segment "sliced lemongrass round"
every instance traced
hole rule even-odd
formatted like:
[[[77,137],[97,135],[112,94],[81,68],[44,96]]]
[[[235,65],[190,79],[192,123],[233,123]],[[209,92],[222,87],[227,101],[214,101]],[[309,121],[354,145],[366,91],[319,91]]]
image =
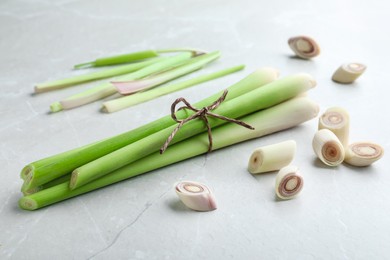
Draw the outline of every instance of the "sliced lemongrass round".
[[[384,149],[379,145],[371,142],[357,142],[349,145],[346,151],[345,160],[343,161],[351,165],[356,166],[362,167],[363,166],[368,166],[378,160],[382,157],[384,153]]]
[[[359,63],[346,63],[342,65],[333,73],[332,80],[336,82],[341,83],[348,84],[354,82],[359,76],[363,74],[367,67],[363,64]]]
[[[343,145],[345,147],[347,147],[349,143],[349,126],[350,122],[348,113],[345,109],[338,107],[331,107],[325,111],[325,113],[320,116],[319,119],[318,130],[327,129],[333,132],[337,136],[339,140]]]
[[[309,59],[318,56],[320,53],[320,48],[318,44],[317,44],[315,40],[307,36],[298,36],[294,37],[291,37],[288,41],[288,43],[290,47],[295,53],[298,57],[305,59]]]
[[[253,174],[279,170],[284,167],[291,163],[294,157],[296,149],[296,141],[292,140],[282,142],[266,146],[260,147],[254,150],[249,160],[248,167],[248,171]]]
[[[327,129],[322,129],[317,131],[313,139],[312,145],[313,149],[317,156],[321,161],[327,165],[332,166],[337,166],[343,162],[345,156],[345,152],[342,144],[337,137],[333,132]]]
[[[281,199],[291,199],[295,197],[299,194],[303,187],[304,182],[302,176],[299,175],[299,172],[298,167],[290,165],[283,168],[279,171],[276,177],[275,188],[276,195]]]
[[[183,181],[175,184],[175,190],[177,194],[180,199],[187,207],[197,211],[209,211],[214,210],[217,208],[215,199],[210,189],[205,185],[201,183],[190,181]]]

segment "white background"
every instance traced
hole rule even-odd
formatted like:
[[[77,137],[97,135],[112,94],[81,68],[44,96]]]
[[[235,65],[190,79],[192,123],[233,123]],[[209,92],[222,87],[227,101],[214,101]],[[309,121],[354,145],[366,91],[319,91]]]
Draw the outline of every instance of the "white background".
[[[204,1],[110,1],[98,0],[90,1],[72,0],[52,1],[2,0],[0,4],[0,161],[2,168],[0,187],[0,259],[7,259],[203,259],[390,259],[390,174],[386,167],[387,155],[370,167],[360,169],[343,165],[336,168],[326,167],[316,160],[310,143],[317,126],[317,118],[293,129],[191,159],[115,185],[33,212],[18,209],[17,202],[21,195],[19,173],[25,164],[44,157],[123,132],[168,114],[170,105],[176,97],[185,96],[193,103],[229,86],[259,67],[272,66],[279,69],[282,76],[300,72],[311,73],[319,84],[310,94],[324,112],[329,106],[342,106],[351,114],[351,141],[373,140],[389,151],[389,57],[390,35],[387,26],[390,22],[390,5],[385,1],[309,1],[234,1],[230,0]],[[100,101],[80,108],[53,114],[49,114],[49,104],[94,85],[90,83],[49,93],[32,95],[34,83],[80,74],[71,70],[72,65],[99,57],[145,49],[182,47],[186,46],[222,51],[222,58],[197,74],[209,72],[239,64],[247,64],[246,70],[215,81],[174,93],[113,114],[99,113]],[[290,201],[277,201],[274,194],[275,173],[253,176],[246,171],[248,158],[254,148],[289,139],[295,139],[299,147],[293,163],[300,167],[306,185],[298,198]],[[172,188],[173,183],[180,180],[192,180],[206,183],[214,190],[219,208],[214,212],[200,213],[189,210],[180,203]],[[294,58],[287,44],[287,38],[301,34],[310,35],[318,41],[322,50],[321,55],[310,62]],[[330,80],[332,74],[342,63],[351,61],[362,62],[368,66],[367,72],[352,85],[339,85]]]

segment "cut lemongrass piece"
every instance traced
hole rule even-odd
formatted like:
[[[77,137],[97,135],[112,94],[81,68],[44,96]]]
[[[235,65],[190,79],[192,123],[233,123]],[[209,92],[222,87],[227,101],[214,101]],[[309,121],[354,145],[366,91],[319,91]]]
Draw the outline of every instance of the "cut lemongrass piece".
[[[328,129],[334,133],[338,138],[345,148],[349,143],[349,127],[350,121],[348,112],[344,109],[339,107],[332,107],[328,109],[327,108],[326,112],[319,117],[319,121],[318,128],[319,130],[324,129]]]
[[[118,111],[134,105],[142,103],[155,98],[187,88],[204,82],[213,80],[244,69],[245,65],[241,65],[208,74],[199,76],[191,79],[171,84],[143,92],[135,93],[135,94],[108,101],[103,103],[102,110],[104,112],[110,113]]]
[[[297,196],[301,191],[303,187],[304,182],[302,176],[300,176],[297,166],[292,166],[287,166],[281,169],[278,173],[276,177],[275,188],[276,195],[281,199],[291,199]]]
[[[284,167],[290,164],[294,157],[296,149],[296,141],[292,140],[282,142],[278,143],[261,147],[255,149],[251,156],[249,160],[248,167],[248,171],[253,174],[261,173],[279,170]]]
[[[138,61],[150,58],[157,57],[158,55],[157,51],[151,50],[144,50],[146,51],[141,51],[137,52],[113,56],[100,58],[94,61],[78,64],[73,67],[76,69],[81,69],[93,67],[98,67],[112,65],[125,63]]]
[[[155,58],[144,61],[126,65],[120,66],[112,69],[94,72],[63,79],[42,83],[35,85],[35,93],[47,92],[48,91],[55,90],[87,82],[101,79],[108,78],[133,72],[143,68],[152,64],[158,61],[162,61],[162,58]]]
[[[345,162],[351,165],[361,167],[370,165],[381,158],[382,157],[384,153],[384,149],[379,145],[371,142],[355,142],[357,143],[350,144],[346,150],[346,153],[344,161]]]
[[[190,181],[183,181],[175,184],[175,191],[179,198],[187,207],[196,211],[208,211],[215,210],[217,207],[216,202],[214,196],[209,188],[205,185],[201,183]]]
[[[104,98],[117,93],[116,88],[110,83],[104,83],[102,84],[72,96],[64,99],[60,101],[58,106],[58,102],[53,106],[56,110],[51,112],[56,112],[65,109],[69,109],[73,108],[90,103],[97,100]],[[142,78],[171,68],[176,66],[181,63],[191,58],[193,56],[189,53],[184,53],[171,57],[162,59],[155,63],[145,67],[137,71],[132,73],[126,74],[118,78],[118,80],[133,80]]]
[[[295,36],[297,37],[293,37],[288,40],[288,43],[290,47],[295,53],[298,57],[305,59],[309,59],[318,56],[320,53],[320,48],[318,44],[311,38],[306,36]]]
[[[161,73],[149,78],[139,80],[129,81],[113,81],[111,82],[117,89],[119,93],[125,95],[149,89],[174,79],[193,72],[202,68],[202,67],[220,57],[220,52],[215,52],[208,55],[203,55],[189,60],[189,62],[181,66],[176,67],[172,69]]]
[[[345,84],[349,84],[353,82],[359,77],[363,74],[366,69],[366,65],[359,63],[346,63],[342,65],[333,73],[332,80],[336,82]]]
[[[194,55],[192,56],[196,56],[208,53],[207,51],[195,48],[174,48],[170,49],[164,49],[158,50],[155,52],[160,53],[164,53],[181,52],[190,52]]]
[[[137,141],[175,124],[176,122],[172,119],[170,114],[159,119],[146,124],[142,126],[106,139],[61,153],[30,163],[24,167],[21,173],[21,178],[26,179],[27,175],[31,172],[33,176],[28,188],[41,185],[61,176],[72,172],[74,169],[114,151]],[[260,68],[226,89],[230,92],[226,97],[225,102],[235,98],[253,90],[263,86],[277,79],[278,75],[278,70],[271,68]],[[204,107],[213,102],[221,96],[221,90],[193,105],[196,107]],[[177,118],[183,118],[188,116],[188,111],[183,110],[177,111]]]
[[[327,129],[322,129],[317,131],[313,139],[312,145],[315,153],[320,160],[327,165],[332,166],[336,166],[342,163],[344,159],[345,155],[345,151],[342,144],[337,137],[333,132]]]
[[[73,190],[69,190],[69,182],[58,185],[41,191],[32,195],[21,198],[19,202],[20,207],[27,210],[33,210],[47,206],[112,184],[130,178],[140,175],[144,173],[208,152],[208,133],[204,133],[173,145],[162,155],[157,152],[145,157],[115,171],[105,176],[78,188]],[[244,117],[242,120],[255,127],[255,130],[249,130],[238,125],[234,124],[227,124],[217,128],[213,129],[213,146],[215,150],[248,140],[256,138],[287,129],[295,126],[314,118],[318,115],[319,108],[317,104],[308,98],[294,98],[287,101],[267,109],[261,110]]]

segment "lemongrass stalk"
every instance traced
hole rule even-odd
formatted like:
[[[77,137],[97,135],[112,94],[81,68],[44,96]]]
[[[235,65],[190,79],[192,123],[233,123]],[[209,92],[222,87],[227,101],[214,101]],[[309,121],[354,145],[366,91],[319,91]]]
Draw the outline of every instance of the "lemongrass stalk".
[[[194,61],[190,62],[167,71],[161,73],[155,76],[144,79],[129,81],[112,81],[111,83],[115,86],[119,93],[124,95],[146,90],[162,84],[182,76],[186,75],[202,68],[202,67],[218,58],[219,58],[220,54],[218,53],[208,55],[206,54],[193,59]]]
[[[201,183],[196,182],[192,181],[183,181],[175,184],[175,191],[179,198],[187,207],[196,211],[209,211],[217,209],[215,198],[209,187]]]
[[[328,129],[334,133],[338,137],[339,141],[343,144],[344,147],[347,147],[349,143],[349,127],[350,121],[348,112],[344,109],[339,107],[331,107],[326,110],[324,114],[319,117],[318,129]]]
[[[261,147],[255,149],[251,156],[249,160],[248,167],[248,171],[253,174],[263,173],[273,171],[279,170],[284,167],[291,163],[294,157],[296,149],[296,142],[293,140],[286,141]]]
[[[110,113],[118,111],[134,105],[142,103],[158,97],[184,89],[205,82],[216,79],[241,70],[246,66],[243,65],[237,66],[215,72],[209,74],[203,75],[180,82],[174,83],[147,91],[143,92],[135,93],[135,94],[108,101],[103,103],[102,110],[104,112]]]
[[[21,173],[21,178],[25,180],[27,176],[30,176],[26,190],[43,184],[66,174],[70,173],[76,168],[109,153],[145,137],[175,124],[170,115],[166,116],[140,127],[101,141],[90,144],[36,161],[29,164],[24,167]],[[270,68],[261,68],[250,74],[246,77],[228,88],[229,94],[224,101],[235,98],[241,95],[275,80],[278,76],[277,70]],[[208,105],[220,97],[221,93],[220,91],[195,104],[194,107],[203,107]],[[182,118],[188,114],[184,111],[177,111],[178,118]]]
[[[281,199],[285,199],[283,200],[295,198],[301,191],[303,187],[304,182],[302,177],[299,173],[298,167],[291,165],[281,168],[276,177],[275,185],[275,189],[276,195]]]
[[[99,58],[94,61],[78,64],[73,67],[76,69],[81,69],[93,67],[96,67],[112,65],[126,63],[138,61],[150,58],[157,57],[158,55],[157,51],[151,50],[144,50],[146,51],[142,51],[131,53],[118,55],[107,57]]]
[[[47,206],[100,188],[168,165],[208,152],[208,135],[204,133],[173,145],[162,155],[157,152],[119,169],[105,176],[74,190],[69,190],[69,182],[64,183],[22,198],[19,202],[20,207],[27,210],[33,210]],[[305,122],[316,117],[319,110],[319,106],[308,98],[295,98],[285,102],[264,110],[259,111],[240,119],[255,127],[255,130],[250,130],[234,124],[227,124],[213,129],[213,146],[215,150],[241,142],[270,134],[290,128]]]
[[[64,99],[58,102],[53,103],[50,107],[52,112],[57,112],[64,109],[69,109],[73,108],[90,103],[97,100],[107,97],[116,93],[116,88],[112,84],[108,82],[97,86],[72,96]],[[191,53],[183,53],[178,55],[171,57],[163,59],[160,61],[143,68],[135,72],[123,75],[124,76],[119,77],[119,80],[130,80],[139,79],[150,75],[170,68],[175,66],[180,63],[191,58]]]
[[[35,89],[35,93],[40,93],[60,89],[71,86],[87,82],[116,76],[130,73],[136,71],[152,64],[158,61],[162,61],[162,58],[155,58],[144,61],[135,63],[121,66],[111,69],[89,73],[68,78],[37,84],[34,89]]]
[[[320,53],[320,48],[318,44],[317,44],[315,40],[307,36],[298,36],[294,37],[291,37],[288,41],[288,43],[290,47],[294,52],[297,56],[303,59],[309,59],[318,56]]]
[[[220,106],[211,112],[231,118],[238,118],[262,109],[268,108],[274,105],[278,104],[312,88],[316,85],[315,81],[310,75],[301,73],[280,79],[226,102],[222,102]],[[160,149],[163,145],[168,137],[175,129],[176,125],[169,127],[135,142],[84,165],[78,168],[73,171],[70,184],[72,190],[109,173],[125,165],[135,161]],[[174,143],[188,138],[202,132],[206,131],[205,125],[202,120],[192,120],[182,126],[175,136],[171,143]],[[214,127],[226,123],[226,121],[211,117],[208,120],[211,127]]]
[[[322,129],[317,131],[313,139],[312,143],[313,149],[318,158],[324,163],[329,166],[336,166],[342,163],[344,159],[345,155],[345,151],[342,144],[337,137],[333,132],[327,129]]]
[[[158,54],[164,53],[181,52],[190,52],[195,56],[202,55],[208,53],[207,51],[201,49],[195,48],[173,48],[169,49],[160,49],[155,52],[160,53]]]
[[[380,145],[370,142],[357,142],[351,144],[347,147],[344,162],[345,162],[353,166],[362,167],[371,165],[373,163],[383,157],[384,151],[384,150]]]
[[[364,73],[367,67],[363,64],[359,63],[346,63],[342,65],[333,73],[332,80],[338,83],[347,84],[353,83],[354,81]]]
[[[22,187],[22,191],[23,195],[30,195],[42,190],[45,189],[52,187],[65,182],[69,181],[71,176],[70,174],[67,174],[49,182],[39,186],[34,187],[30,189],[23,189],[23,185]]]

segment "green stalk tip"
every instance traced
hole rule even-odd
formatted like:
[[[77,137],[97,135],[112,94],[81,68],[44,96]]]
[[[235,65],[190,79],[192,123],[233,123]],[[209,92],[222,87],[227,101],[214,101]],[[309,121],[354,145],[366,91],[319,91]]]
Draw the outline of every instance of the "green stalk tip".
[[[62,110],[63,110],[63,108],[60,102],[55,102],[50,105],[50,109],[52,113],[58,112]]]

